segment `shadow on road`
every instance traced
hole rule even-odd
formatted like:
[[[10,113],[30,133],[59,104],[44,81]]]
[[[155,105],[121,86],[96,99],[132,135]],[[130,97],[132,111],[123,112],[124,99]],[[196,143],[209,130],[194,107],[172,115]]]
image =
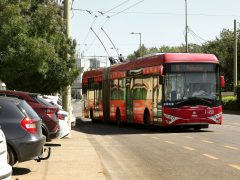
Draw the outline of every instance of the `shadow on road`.
[[[150,134],[177,133],[195,133],[214,132],[208,129],[197,130],[191,129],[183,129],[179,127],[163,127],[155,126],[151,128],[151,130],[146,129],[146,127],[142,125],[124,124],[123,126],[119,127],[112,123],[103,123],[97,122],[99,123],[94,123],[89,119],[77,118],[76,123],[77,121],[77,125],[71,129],[73,130],[81,132],[88,134],[101,135],[111,135],[130,134]]]
[[[23,175],[27,174],[31,172],[31,170],[27,168],[17,167],[13,167],[13,171],[12,175],[15,176],[19,175]]]

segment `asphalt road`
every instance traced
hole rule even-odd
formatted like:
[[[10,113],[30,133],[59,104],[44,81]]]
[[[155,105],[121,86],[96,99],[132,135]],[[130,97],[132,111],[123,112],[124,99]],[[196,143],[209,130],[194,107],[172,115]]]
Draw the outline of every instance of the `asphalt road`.
[[[181,180],[194,179],[213,179],[220,180],[232,179],[240,180],[240,115],[234,115],[224,114],[223,125],[211,125],[208,129],[199,131],[189,130],[182,131],[176,130],[168,130],[156,129],[152,131],[148,131],[141,127],[133,127],[127,126],[119,128],[113,125],[96,123],[95,125],[90,120],[82,121],[80,125],[76,130],[86,134],[88,139],[95,149],[102,163],[107,179],[165,179],[177,179]]]
[[[189,130],[182,131],[176,130],[156,129],[149,131],[142,127],[129,126],[119,127],[109,124],[93,123],[87,119],[80,120],[80,125],[72,129],[72,138],[61,139],[53,141],[52,154],[49,159],[40,163],[33,161],[29,161],[17,164],[13,169],[13,175],[12,179],[35,179],[39,180],[66,179],[77,180],[86,179],[97,180],[102,179],[133,180],[137,179],[164,180],[220,180],[240,180],[240,115],[234,115],[224,114],[224,118],[223,125],[211,125],[208,129],[199,131]],[[81,102],[73,102],[73,114],[76,116],[81,116]]]

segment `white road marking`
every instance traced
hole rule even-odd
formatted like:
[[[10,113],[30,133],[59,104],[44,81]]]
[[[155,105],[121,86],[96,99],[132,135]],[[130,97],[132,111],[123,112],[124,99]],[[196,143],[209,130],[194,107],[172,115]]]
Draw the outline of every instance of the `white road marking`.
[[[238,165],[232,164],[230,164],[228,165],[238,170],[240,170],[240,166]]]
[[[184,146],[182,147],[188,150],[194,151],[196,149],[186,146]]]
[[[220,159],[218,158],[208,154],[202,154],[205,156],[211,159],[218,160],[216,159]]]
[[[141,134],[139,135],[146,136],[147,136],[147,134]]]
[[[159,140],[161,138],[157,137],[153,137],[151,138]]]
[[[226,148],[233,149],[234,150],[238,150],[238,148],[226,145],[223,146]]]
[[[201,140],[202,142],[209,143],[209,144],[214,143],[214,142],[206,140]]]
[[[171,141],[165,141],[166,143],[171,144],[177,144]]]
[[[193,137],[189,136],[184,136],[184,137],[189,139],[193,139]]]

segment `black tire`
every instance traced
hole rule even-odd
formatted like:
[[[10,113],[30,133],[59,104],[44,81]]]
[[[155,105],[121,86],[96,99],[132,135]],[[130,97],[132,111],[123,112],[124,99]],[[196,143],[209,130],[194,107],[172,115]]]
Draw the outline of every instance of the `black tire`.
[[[48,134],[47,130],[43,127],[42,128],[42,133],[46,138],[46,142],[50,142],[51,140],[48,135]]]
[[[199,131],[203,128],[199,127],[194,127],[195,132],[196,131]]]
[[[7,146],[7,161],[9,165],[13,166],[16,162],[16,159],[18,158],[16,158],[14,153],[11,147],[9,146]]]
[[[121,119],[121,115],[119,110],[117,110],[116,115],[116,121],[118,127],[119,125],[119,128],[122,124]]]
[[[93,113],[93,109],[91,107],[90,112],[90,119],[91,119],[94,124],[96,121],[94,118]]]
[[[150,115],[148,111],[145,111],[144,116],[144,122],[147,129],[150,130],[152,129],[152,126],[150,120]]]

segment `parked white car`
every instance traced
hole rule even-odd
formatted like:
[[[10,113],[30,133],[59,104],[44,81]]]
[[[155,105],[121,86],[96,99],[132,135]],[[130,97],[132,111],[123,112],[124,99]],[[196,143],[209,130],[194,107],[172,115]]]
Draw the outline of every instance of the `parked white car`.
[[[58,106],[59,109],[58,116],[61,117],[61,115],[64,116],[64,120],[65,118],[67,123],[68,122],[68,118],[69,114],[68,112],[63,110],[62,107],[62,102],[61,98],[57,97],[59,96],[42,95],[42,99],[43,98],[47,101],[53,105]],[[76,122],[76,118],[72,115],[71,120],[71,126],[75,126]],[[59,120],[61,119],[60,117]]]
[[[58,116],[60,129],[58,138],[63,138],[67,136],[70,132],[70,129],[68,125],[68,115],[69,113],[63,110],[59,110],[58,112]]]
[[[7,148],[5,136],[0,126],[0,179],[3,180],[10,180],[11,178],[12,172],[12,168],[7,162]]]
[[[62,107],[62,102],[60,97],[56,96],[43,95],[42,97],[47,101],[53,105],[56,106],[58,106],[59,109],[58,114],[59,123],[60,129],[58,138],[63,138],[67,136],[70,132],[70,129],[68,125],[69,114],[68,112],[63,110]],[[75,126],[76,119],[72,114],[71,122],[71,126]]]

